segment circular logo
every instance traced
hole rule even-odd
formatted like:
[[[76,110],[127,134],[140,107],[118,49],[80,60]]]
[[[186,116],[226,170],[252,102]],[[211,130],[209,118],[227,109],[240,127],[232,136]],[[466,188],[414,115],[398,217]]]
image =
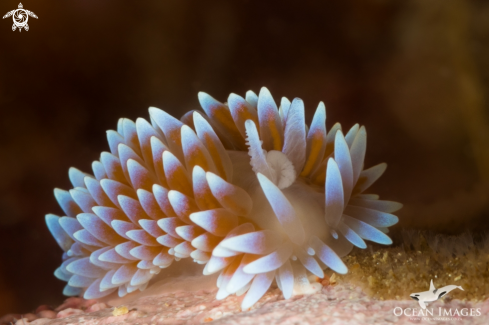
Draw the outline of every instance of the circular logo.
[[[13,16],[14,22],[17,26],[23,26],[27,23],[28,17],[28,16],[25,10],[21,9],[17,9]]]

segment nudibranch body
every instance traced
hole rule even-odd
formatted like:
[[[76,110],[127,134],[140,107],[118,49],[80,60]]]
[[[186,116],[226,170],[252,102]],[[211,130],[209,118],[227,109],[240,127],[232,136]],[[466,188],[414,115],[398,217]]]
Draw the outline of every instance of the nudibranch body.
[[[267,88],[262,88],[258,96],[249,90],[244,98],[232,93],[224,105],[205,93],[199,93],[199,101],[205,113],[197,111],[188,112],[179,120],[156,108],[150,108],[150,121],[120,119],[116,131],[107,131],[110,152],[105,152],[92,164],[93,176],[71,167],[69,175],[74,188],[69,191],[55,189],[55,195],[66,216],[60,217],[50,214],[46,216],[47,225],[64,252],[62,264],[54,274],[68,283],[64,290],[64,295],[82,295],[87,299],[97,299],[117,291],[120,297],[137,290],[144,290],[155,274],[182,258],[192,258],[196,263],[205,264],[203,271],[205,275],[219,272],[217,300],[232,294],[246,294],[241,305],[243,309],[249,308],[264,295],[274,280],[287,299],[308,284],[307,276],[313,274],[322,278],[327,267],[338,273],[347,273],[347,268],[340,258],[350,252],[353,247],[366,248],[366,240],[388,245],[392,240],[384,233],[399,220],[391,214],[403,206],[399,203],[379,200],[377,195],[363,193],[385,172],[385,163],[363,170],[366,145],[366,130],[356,124],[344,135],[338,123],[326,132],[326,113],[324,104],[320,102],[309,128],[305,123],[304,104],[298,97],[292,101],[282,98],[279,109]]]

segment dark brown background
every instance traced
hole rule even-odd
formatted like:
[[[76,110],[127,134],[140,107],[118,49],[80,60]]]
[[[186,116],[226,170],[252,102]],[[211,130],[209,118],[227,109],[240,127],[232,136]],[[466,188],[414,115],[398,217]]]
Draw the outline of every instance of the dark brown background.
[[[401,201],[406,206],[399,214],[402,222],[395,228],[411,227],[454,233],[467,229],[488,229],[489,130],[488,126],[489,64],[489,2],[480,0],[412,0],[403,2],[382,0],[334,1],[194,1],[184,0],[144,1],[31,0],[23,3],[25,8],[36,13],[40,19],[29,18],[30,31],[11,32],[12,18],[0,21],[0,315],[9,312],[27,312],[42,303],[58,304],[62,299],[62,283],[51,275],[60,262],[61,252],[43,222],[45,213],[62,214],[52,194],[53,187],[69,189],[68,168],[72,165],[89,172],[91,162],[107,149],[105,130],[115,128],[118,117],[147,117],[147,106],[157,106],[177,116],[198,106],[197,91],[205,91],[224,102],[231,91],[243,95],[249,88],[257,92],[266,85],[278,101],[281,96],[300,97],[306,102],[308,123],[320,99],[326,102],[329,128],[338,120],[347,128],[356,122],[366,125],[368,132],[367,166],[384,161],[390,163],[387,172],[375,188],[384,198]],[[19,1],[3,0],[0,5],[1,14],[16,8]]]

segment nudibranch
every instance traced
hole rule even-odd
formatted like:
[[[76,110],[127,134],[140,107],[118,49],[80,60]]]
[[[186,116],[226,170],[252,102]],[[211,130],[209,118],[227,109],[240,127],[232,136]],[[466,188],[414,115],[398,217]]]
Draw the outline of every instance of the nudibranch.
[[[304,103],[298,97],[291,102],[283,97],[279,109],[267,88],[262,88],[258,96],[250,90],[244,98],[232,93],[224,105],[204,92],[197,95],[204,111],[189,111],[179,120],[154,107],[149,108],[150,121],[139,118],[134,122],[125,118],[119,120],[116,130],[107,131],[110,152],[105,152],[92,164],[93,176],[72,167],[68,173],[74,188],[68,191],[54,189],[55,196],[66,216],[46,215],[46,221],[49,229],[64,253],[62,265],[55,271],[55,277],[68,282],[63,292],[67,296],[80,295],[87,299],[97,299],[117,291],[120,297],[137,290],[144,290],[152,278],[175,261],[189,257],[203,266],[204,275],[220,272],[217,282],[217,300],[232,294],[246,294],[242,302],[242,309],[248,309],[264,295],[274,280],[286,299],[309,283],[308,276],[312,274],[322,278],[326,267],[342,275],[348,271],[341,259],[355,247],[366,248],[365,240],[387,245],[393,243],[386,233],[399,219],[392,213],[402,207],[400,203],[379,200],[379,195],[364,193],[384,172],[387,164],[381,164],[365,169],[366,129],[356,124],[344,135],[340,124],[335,124],[327,133],[325,104],[320,102],[309,128],[305,121]]]

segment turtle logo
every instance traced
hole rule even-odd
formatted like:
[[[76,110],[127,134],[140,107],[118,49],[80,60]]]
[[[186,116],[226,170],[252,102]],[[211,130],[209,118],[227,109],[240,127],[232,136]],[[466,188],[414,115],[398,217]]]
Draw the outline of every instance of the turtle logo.
[[[23,27],[27,32],[29,29],[29,27],[27,23],[28,21],[28,17],[30,16],[37,19],[39,17],[36,15],[31,11],[23,9],[23,4],[19,2],[18,9],[10,11],[6,14],[3,17],[3,19],[7,18],[11,16],[13,17],[13,21],[12,30],[14,31],[18,28],[20,33],[22,29]]]

